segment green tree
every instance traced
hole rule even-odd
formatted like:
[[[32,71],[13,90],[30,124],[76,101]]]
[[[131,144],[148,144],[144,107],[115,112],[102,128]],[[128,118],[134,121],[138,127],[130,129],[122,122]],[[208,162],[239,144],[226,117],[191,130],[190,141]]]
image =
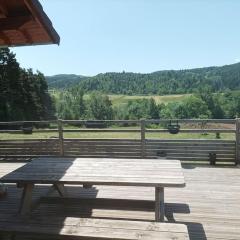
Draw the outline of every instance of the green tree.
[[[95,92],[90,95],[90,98],[88,102],[88,118],[98,120],[104,120],[113,119],[113,113],[112,104],[107,95],[103,95],[99,93]]]
[[[148,112],[149,110],[149,115],[151,119],[159,119],[159,109],[154,99],[152,97],[149,101],[149,108]]]
[[[47,84],[43,75],[39,72],[33,73],[31,69],[27,70],[20,68],[14,54],[7,48],[2,48],[0,51],[0,92],[1,90],[0,99],[0,121],[30,120],[39,120],[53,118],[54,116],[54,106],[50,96],[48,93],[48,89]]]

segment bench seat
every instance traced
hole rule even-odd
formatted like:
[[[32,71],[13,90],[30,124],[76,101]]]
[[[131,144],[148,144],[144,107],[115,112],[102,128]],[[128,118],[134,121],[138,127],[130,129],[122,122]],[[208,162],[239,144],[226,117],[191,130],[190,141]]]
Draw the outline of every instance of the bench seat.
[[[0,233],[6,236],[14,234],[17,236],[22,235],[44,236],[44,237],[54,237],[68,239],[85,239],[89,240],[92,239],[107,240],[111,239],[122,240],[167,240],[171,239],[178,240],[189,240],[187,228],[184,224],[164,223],[135,221],[116,220],[87,218],[78,218],[68,217],[64,218],[27,219],[19,218],[1,218],[0,223]]]

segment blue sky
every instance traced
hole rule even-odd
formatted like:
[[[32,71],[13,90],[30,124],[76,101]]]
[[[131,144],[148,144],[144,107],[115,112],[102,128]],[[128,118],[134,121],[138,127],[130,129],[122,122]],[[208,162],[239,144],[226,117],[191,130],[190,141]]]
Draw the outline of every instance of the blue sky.
[[[13,48],[22,67],[37,69],[47,75],[52,75],[62,73],[71,73],[91,76],[101,72],[117,71],[148,72],[169,69],[181,69],[217,65],[222,65],[240,62],[240,0],[234,0],[40,0],[45,11],[52,21],[55,28],[61,37],[61,42],[60,46],[51,45]]]

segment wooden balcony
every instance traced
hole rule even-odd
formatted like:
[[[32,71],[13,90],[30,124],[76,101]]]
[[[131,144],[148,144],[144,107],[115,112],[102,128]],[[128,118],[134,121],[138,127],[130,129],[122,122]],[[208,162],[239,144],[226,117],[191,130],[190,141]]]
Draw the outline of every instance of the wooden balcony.
[[[182,223],[186,225],[189,233],[190,239],[230,239],[239,239],[240,231],[240,211],[238,206],[240,198],[240,169],[237,167],[221,167],[190,165],[183,165],[186,183],[186,187],[182,189],[166,189],[166,217],[169,222],[174,223]],[[58,199],[54,193],[49,198],[42,198],[40,203],[32,213],[32,217],[39,220],[49,222],[59,220],[63,221],[67,217],[84,217],[110,219],[137,220],[138,221],[154,221],[154,189],[144,189],[142,188],[101,186],[90,189],[85,189],[78,186],[66,186],[71,197],[67,199]],[[16,188],[16,185],[8,185],[8,197],[0,199],[0,220],[9,217],[14,221],[18,209],[22,189]],[[0,177],[12,171],[26,163],[0,163]],[[48,191],[48,187],[37,186],[34,195],[35,199],[43,195]],[[42,239],[38,236],[32,236],[24,239]],[[23,239],[22,235],[21,237],[15,239]],[[12,220],[8,220],[10,225]]]
[[[185,125],[180,129],[180,133],[207,134],[208,139],[195,137],[187,138],[182,138],[177,135],[172,135],[168,138],[164,137],[168,132],[165,124],[168,120],[157,121],[160,125],[156,128],[150,128],[149,124],[156,123],[156,121],[106,121],[107,125],[114,123],[114,127],[93,129],[84,127],[84,121],[57,121],[51,122],[52,126],[38,128],[34,126],[33,135],[29,134],[24,135],[22,129],[16,129],[16,123],[0,123],[0,177],[1,177],[22,166],[36,156],[75,157],[106,157],[125,158],[152,158],[180,159],[182,163],[186,184],[184,189],[170,188],[165,189],[166,212],[165,217],[169,223],[178,223],[186,225],[191,240],[199,239],[239,239],[240,233],[240,211],[238,206],[240,199],[240,170],[238,166],[239,160],[239,120],[178,120]],[[141,221],[154,222],[154,188],[130,187],[94,186],[88,189],[81,186],[73,186],[67,185],[68,198],[59,198],[55,192],[47,197],[43,197],[50,187],[46,185],[38,185],[34,191],[34,199],[42,198],[31,214],[31,218],[39,222],[60,222],[59,234],[65,227],[64,223],[68,217],[86,217],[92,219],[106,219],[130,221]],[[0,200],[0,221],[7,221],[10,226],[14,224],[21,199],[22,189],[13,184],[8,184],[8,195]],[[33,236],[20,236],[16,235],[15,239],[47,239],[38,234]],[[190,128],[192,123],[198,123],[200,127]],[[126,128],[119,128],[118,124],[131,125]],[[113,133],[119,133],[119,137],[111,138]],[[3,129],[4,125],[11,127]],[[217,135],[222,137],[216,139]]]

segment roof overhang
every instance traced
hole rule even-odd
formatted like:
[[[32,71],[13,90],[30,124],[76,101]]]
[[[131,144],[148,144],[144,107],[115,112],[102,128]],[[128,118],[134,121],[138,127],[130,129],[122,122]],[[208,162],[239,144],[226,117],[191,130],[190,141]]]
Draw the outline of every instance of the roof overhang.
[[[23,46],[27,45],[50,44],[60,44],[60,37],[54,29],[50,20],[43,10],[41,5],[38,0],[0,0],[0,47]]]

